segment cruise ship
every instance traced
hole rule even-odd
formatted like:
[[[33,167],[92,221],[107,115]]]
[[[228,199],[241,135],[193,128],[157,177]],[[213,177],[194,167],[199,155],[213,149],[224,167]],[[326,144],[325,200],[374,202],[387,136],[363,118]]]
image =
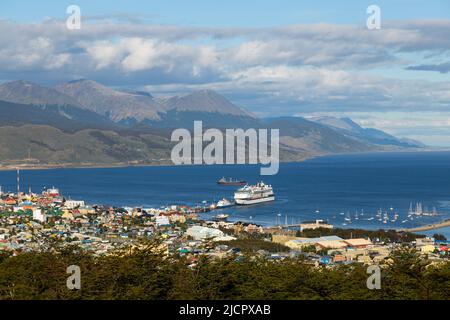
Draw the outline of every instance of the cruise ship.
[[[254,185],[247,185],[237,190],[234,195],[235,203],[238,205],[249,205],[254,204],[271,201],[275,201],[275,198],[272,187],[271,185],[266,185],[262,181]]]

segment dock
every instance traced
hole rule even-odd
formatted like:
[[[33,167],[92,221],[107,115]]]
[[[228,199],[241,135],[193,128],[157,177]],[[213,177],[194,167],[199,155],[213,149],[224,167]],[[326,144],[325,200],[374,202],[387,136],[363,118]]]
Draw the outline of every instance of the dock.
[[[414,228],[407,228],[398,230],[398,231],[409,232],[416,232],[432,230],[441,228],[448,227],[450,226],[450,219],[448,219],[441,222],[437,223]]]

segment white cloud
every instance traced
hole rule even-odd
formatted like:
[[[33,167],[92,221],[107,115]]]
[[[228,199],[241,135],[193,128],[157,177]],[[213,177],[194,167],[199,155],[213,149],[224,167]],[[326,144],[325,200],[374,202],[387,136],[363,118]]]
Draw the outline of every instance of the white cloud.
[[[311,112],[372,112],[367,121],[387,129],[402,126],[413,129],[416,118],[399,116],[390,120],[384,117],[385,113],[394,111],[403,114],[412,111],[426,113],[438,118],[437,113],[450,109],[450,82],[411,79],[388,77],[369,75],[378,68],[398,70],[412,66],[441,65],[446,66],[450,55],[450,20],[385,22],[381,30],[371,31],[358,26],[323,24],[302,24],[277,28],[215,28],[134,23],[115,23],[111,21],[95,20],[99,23],[84,22],[81,30],[72,31],[66,30],[64,21],[49,20],[42,23],[28,24],[0,21],[0,78],[13,80],[19,78],[47,83],[82,77],[89,78],[108,84],[143,87],[156,94],[207,88],[219,90],[237,103],[260,115],[293,114]],[[430,119],[427,127],[439,128]]]

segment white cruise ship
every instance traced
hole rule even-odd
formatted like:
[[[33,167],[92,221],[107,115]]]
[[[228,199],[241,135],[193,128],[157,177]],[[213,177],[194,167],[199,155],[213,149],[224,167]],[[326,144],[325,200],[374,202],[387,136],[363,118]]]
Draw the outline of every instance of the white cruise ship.
[[[234,195],[235,203],[238,205],[248,205],[255,204],[263,202],[274,201],[275,199],[274,193],[271,185],[267,185],[262,182],[260,182],[255,185],[250,185],[252,186],[247,185],[237,190]]]

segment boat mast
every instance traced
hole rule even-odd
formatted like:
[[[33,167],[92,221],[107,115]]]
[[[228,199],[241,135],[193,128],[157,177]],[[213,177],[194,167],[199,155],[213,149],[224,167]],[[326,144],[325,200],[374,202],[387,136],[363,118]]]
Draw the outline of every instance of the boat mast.
[[[20,172],[18,168],[17,169],[17,194],[19,198],[20,195]]]

